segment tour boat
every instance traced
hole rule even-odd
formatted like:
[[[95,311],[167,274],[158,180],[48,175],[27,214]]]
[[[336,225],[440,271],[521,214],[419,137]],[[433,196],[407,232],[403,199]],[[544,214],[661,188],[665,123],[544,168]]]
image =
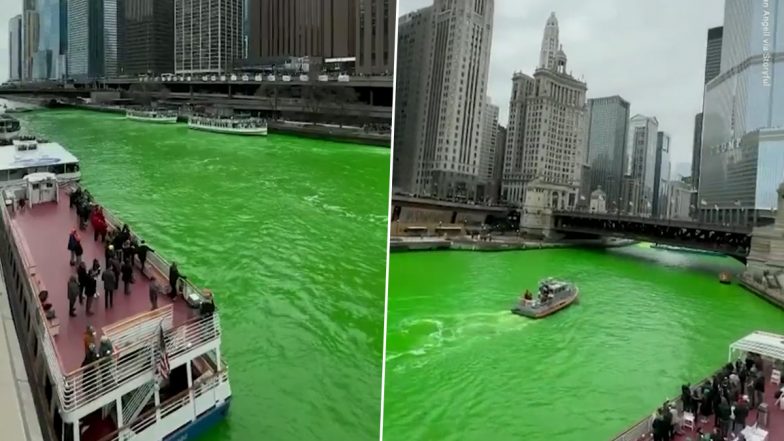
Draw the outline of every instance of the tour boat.
[[[173,111],[153,110],[148,110],[126,109],[126,118],[130,120],[147,122],[165,124],[173,124],[177,123],[178,117],[177,112]]]
[[[578,288],[572,283],[558,280],[552,278],[548,278],[539,283],[538,296],[531,294],[529,298],[524,294],[516,307],[511,310],[514,314],[536,319],[548,316],[569,306],[577,300],[579,292]]]
[[[192,129],[228,134],[245,135],[266,136],[268,132],[266,120],[258,118],[222,118],[191,116],[188,121],[188,127]]]
[[[698,254],[719,256],[722,254],[713,251],[692,249],[683,247],[669,245],[663,244],[651,244],[649,248],[659,249],[674,252],[685,253]]]
[[[75,181],[79,181],[81,176],[79,160],[62,146],[56,143],[37,139],[33,137],[18,137],[12,140],[0,140],[0,189],[10,187],[23,185],[25,176],[35,173],[46,172],[54,173],[60,183]]]
[[[104,308],[103,289],[99,287],[100,297],[93,300],[93,316],[86,316],[84,305],[76,304],[76,315],[71,317],[65,289],[70,276],[75,273],[66,246],[70,232],[77,227],[77,216],[68,203],[74,184],[62,183],[52,172],[26,174],[23,185],[4,191],[6,202],[0,209],[3,227],[0,231],[0,253],[11,306],[16,326],[39,415],[48,439],[64,441],[186,440],[197,436],[224,417],[231,401],[228,368],[221,355],[221,331],[219,315],[212,307],[212,296],[185,281],[177,290],[179,296],[173,301],[164,293],[159,296],[157,308],[152,310],[148,295],[153,277],[164,287],[168,286],[169,264],[154,252],[148,253],[146,270],[141,269],[138,261],[134,262],[134,281],[130,295],[124,295],[122,287],[114,294],[113,309]],[[104,244],[93,238],[92,226],[80,233],[87,268],[95,257],[105,267]],[[103,355],[96,361],[86,358],[88,341],[100,346]],[[104,209],[107,227],[112,230],[120,228],[123,222]],[[110,344],[104,347],[102,337],[107,337]]]
[[[0,139],[7,140],[11,139],[19,134],[21,130],[21,123],[17,119],[12,116],[5,113],[0,113]]]
[[[729,349],[728,362],[733,363],[739,360],[745,363],[745,358],[751,354],[761,357],[765,382],[765,389],[760,408],[765,407],[764,417],[759,418],[761,412],[751,406],[743,428],[739,430],[747,441],[773,441],[784,440],[784,400],[776,397],[778,392],[784,392],[781,382],[781,367],[784,363],[784,335],[761,331],[756,331],[730,344]],[[712,433],[715,420],[713,416],[703,420],[700,416],[687,411],[679,411],[680,430],[671,441],[698,440],[697,430],[701,429],[703,433]],[[652,439],[652,426],[654,409],[649,413],[610,440],[615,441],[640,441]],[[698,382],[692,383],[691,389],[703,386],[725,367],[721,365],[715,372]],[[679,393],[675,398],[666,401],[676,408],[682,409],[681,397]],[[673,393],[678,388],[680,383],[673,383]]]

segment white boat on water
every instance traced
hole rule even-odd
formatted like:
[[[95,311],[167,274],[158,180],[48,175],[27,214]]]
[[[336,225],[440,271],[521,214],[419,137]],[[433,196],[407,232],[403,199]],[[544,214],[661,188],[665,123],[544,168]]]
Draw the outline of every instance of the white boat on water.
[[[12,116],[5,113],[0,113],[0,139],[8,140],[16,136],[20,133],[21,129],[21,125],[19,121]]]
[[[177,113],[173,111],[152,110],[148,110],[126,109],[126,118],[130,120],[148,122],[163,124],[176,124],[178,117]]]
[[[267,127],[267,121],[259,118],[219,118],[194,116],[189,118],[188,123],[189,128],[197,130],[209,131],[219,133],[255,136],[266,136],[268,132]]]

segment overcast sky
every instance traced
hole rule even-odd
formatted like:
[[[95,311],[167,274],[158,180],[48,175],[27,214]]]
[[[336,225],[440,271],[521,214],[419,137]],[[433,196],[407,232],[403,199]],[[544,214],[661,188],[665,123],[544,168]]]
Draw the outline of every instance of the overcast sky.
[[[723,23],[723,1],[719,0],[590,0],[495,0],[494,28],[488,94],[493,102],[501,108],[501,124],[506,125],[513,72],[520,71],[532,75],[538,61],[544,27],[551,12],[555,12],[559,22],[559,38],[568,59],[567,68],[574,76],[587,82],[589,98],[618,94],[631,103],[631,115],[639,113],[657,117],[660,129],[672,135],[672,163],[691,162],[694,115],[701,111],[707,29]],[[433,0],[399,0],[399,15],[433,4]]]
[[[0,0],[0,83],[4,82],[8,79],[9,73],[9,31],[8,27],[10,19],[16,15],[21,14],[22,4],[22,0]]]

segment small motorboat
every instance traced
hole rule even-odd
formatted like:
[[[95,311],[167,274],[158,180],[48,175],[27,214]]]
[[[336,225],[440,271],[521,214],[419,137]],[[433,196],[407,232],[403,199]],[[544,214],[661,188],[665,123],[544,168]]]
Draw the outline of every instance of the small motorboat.
[[[721,272],[719,275],[719,279],[720,283],[725,284],[729,284],[731,283],[732,277],[730,273],[726,272]]]
[[[520,300],[517,306],[511,309],[512,313],[523,316],[537,319],[548,316],[569,306],[577,300],[579,292],[578,288],[573,283],[557,280],[553,278],[548,278],[539,283],[538,297],[534,298],[533,294],[527,291]]]

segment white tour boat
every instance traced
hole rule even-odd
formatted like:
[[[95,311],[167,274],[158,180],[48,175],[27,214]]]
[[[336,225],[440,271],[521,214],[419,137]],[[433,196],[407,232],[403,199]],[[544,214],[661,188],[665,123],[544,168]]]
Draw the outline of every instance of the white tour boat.
[[[192,129],[228,134],[247,135],[266,136],[268,132],[267,127],[267,121],[259,118],[220,118],[193,116],[188,119],[188,127]]]
[[[177,123],[178,116],[176,111],[154,110],[148,110],[126,109],[126,118],[130,120],[166,124],[173,124]]]
[[[21,123],[17,119],[12,116],[5,113],[0,113],[0,139],[9,140],[16,136],[20,133],[21,129]]]
[[[4,188],[23,185],[25,176],[36,173],[46,172],[54,174],[59,182],[79,181],[81,176],[79,161],[76,157],[59,144],[25,137],[0,142],[0,188]]]
[[[1,206],[0,251],[9,300],[40,420],[47,439],[62,441],[149,441],[193,439],[226,416],[231,399],[228,368],[221,355],[221,333],[220,320],[209,291],[198,289],[186,281],[176,286],[175,301],[166,295],[170,265],[154,252],[148,253],[145,269],[134,261],[134,281],[131,294],[115,293],[112,308],[106,308],[102,296],[94,299],[92,315],[87,316],[84,305],[76,304],[73,316],[64,289],[75,269],[65,263],[68,258],[65,241],[77,227],[76,217],[68,201],[74,194],[74,184],[63,184],[54,173],[37,172],[25,175],[22,184],[13,189],[5,189],[6,204]],[[93,239],[92,226],[87,226],[81,241],[85,255],[105,263],[103,243]],[[101,216],[109,230],[119,230],[123,223],[105,209]],[[164,288],[152,310],[148,295],[154,279]]]

